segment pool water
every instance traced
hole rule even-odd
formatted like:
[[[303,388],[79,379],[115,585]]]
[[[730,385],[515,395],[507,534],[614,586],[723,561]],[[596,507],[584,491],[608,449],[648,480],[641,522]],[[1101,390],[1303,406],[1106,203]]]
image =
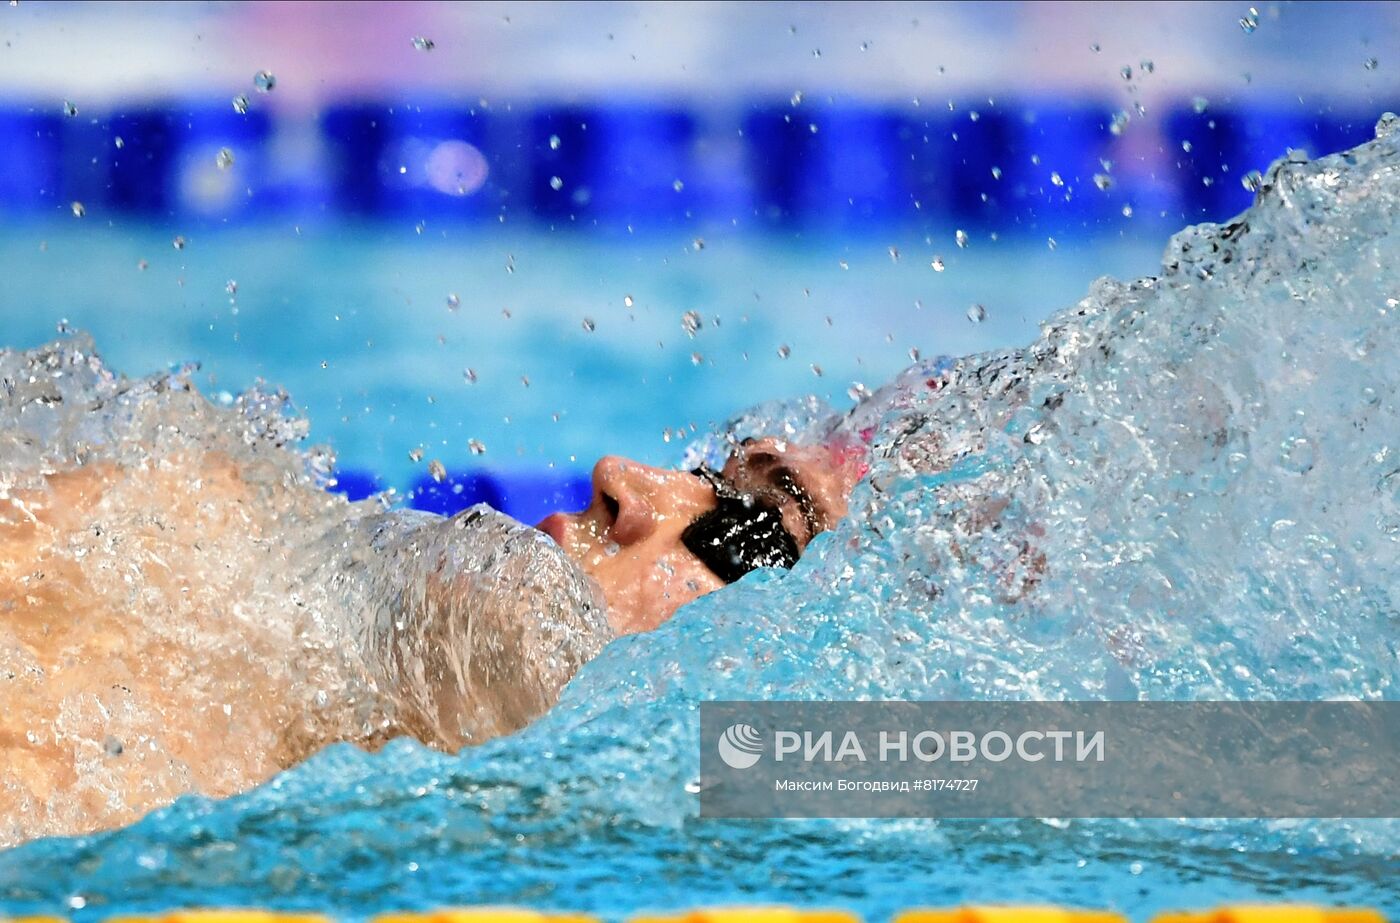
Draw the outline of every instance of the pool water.
[[[725,250],[677,248],[600,274],[583,244],[558,242],[567,316],[603,311],[625,293],[667,304],[645,319],[668,345],[598,390],[622,399],[642,375],[687,395],[771,398],[808,379],[782,362],[827,361],[835,399],[855,374],[882,388],[839,426],[872,436],[873,470],[853,495],[851,516],[814,543],[792,572],[760,571],[687,607],[657,631],[612,643],[569,684],[558,707],[523,732],[452,756],[401,740],[372,755],[339,745],[251,792],[222,802],[188,797],[124,830],[82,838],[41,840],[0,854],[0,909],[73,912],[82,919],[191,903],[313,908],[355,919],[383,909],[497,903],[592,911],[614,919],[647,908],[776,901],[849,907],[877,920],[910,903],[1038,902],[1117,908],[1140,920],[1169,907],[1266,900],[1364,904],[1400,912],[1400,828],[1395,820],[1266,820],[720,821],[699,818],[698,702],[711,699],[1394,699],[1400,672],[1394,643],[1400,506],[1392,438],[1400,429],[1400,343],[1396,343],[1400,121],[1388,117],[1374,142],[1338,156],[1278,165],[1243,223],[1186,229],[1171,241],[1155,279],[1098,283],[1031,337],[1032,312],[1018,317],[988,290],[1052,307],[1034,258],[979,264],[960,300],[926,298],[927,321],[899,302],[942,282],[906,248],[897,263],[883,249],[765,261],[773,250],[733,248],[727,273],[709,274],[695,262]],[[417,303],[435,317],[395,352],[411,370],[441,323],[459,323],[460,351],[432,366],[443,373],[472,351],[474,324],[444,312],[442,289],[461,284],[441,265],[428,274],[379,275],[402,301],[379,308],[386,332]],[[1022,336],[1030,344],[938,363],[925,358],[891,380],[908,342],[882,345],[889,310],[923,335],[924,356],[982,346],[961,338]],[[358,450],[371,460],[403,451],[377,444],[431,428],[436,449],[471,433],[430,413],[402,432],[392,419]],[[500,277],[479,301],[495,315],[531,262],[519,254],[512,274],[500,249],[476,257]],[[722,314],[731,346],[691,346],[677,316],[687,308]],[[558,426],[565,453],[576,454],[636,414]],[[993,593],[1032,536],[1046,566],[1013,594]],[[531,341],[521,320],[554,299],[543,293],[492,324],[498,345]],[[552,379],[544,346],[490,367],[504,378]],[[795,356],[746,367],[734,352],[776,340]],[[312,331],[287,366],[315,380],[320,366],[304,347],[333,339]],[[560,361],[556,397],[592,390]],[[970,291],[1002,328],[970,324],[964,316]],[[739,305],[762,277],[757,303],[788,308],[770,320]],[[828,300],[805,327],[792,319],[811,282],[812,298]],[[814,339],[836,304],[844,305],[840,341]],[[224,306],[190,309],[192,344]],[[691,349],[716,355],[716,368],[689,366],[716,388],[686,377]],[[556,431],[532,402],[530,441]],[[354,428],[380,416],[347,414],[332,392],[320,394]],[[205,267],[212,306],[226,265]],[[671,450],[653,434],[633,437],[660,458]],[[402,406],[420,402],[422,381],[402,391]],[[614,369],[585,345],[602,382]],[[979,514],[995,504],[995,529]]]
[[[312,440],[330,443],[344,468],[377,474],[385,485],[406,489],[437,458],[451,470],[535,470],[557,467],[585,474],[601,454],[624,454],[649,463],[673,463],[683,440],[754,402],[816,393],[837,406],[850,406],[848,391],[856,381],[873,388],[909,363],[911,347],[925,355],[966,353],[1027,341],[1050,306],[1071,301],[1099,274],[1133,277],[1151,271],[1161,251],[1161,239],[1085,241],[1051,250],[1044,240],[974,238],[960,250],[951,227],[932,241],[723,237],[632,240],[560,233],[385,224],[299,230],[289,224],[201,230],[71,220],[57,224],[13,225],[0,230],[0,344],[25,349],[52,339],[59,321],[92,334],[110,367],[137,376],[193,360],[202,365],[195,379],[210,397],[236,394],[260,378],[287,389],[312,423]],[[973,324],[967,312],[980,302],[986,319]]]

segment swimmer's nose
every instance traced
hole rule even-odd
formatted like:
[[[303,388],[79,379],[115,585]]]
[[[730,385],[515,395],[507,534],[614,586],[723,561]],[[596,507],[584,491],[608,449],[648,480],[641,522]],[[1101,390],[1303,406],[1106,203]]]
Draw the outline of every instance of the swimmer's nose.
[[[650,496],[649,483],[652,479],[639,463],[617,456],[604,456],[595,466],[593,473],[594,503],[601,503],[609,521],[607,532],[610,538],[619,545],[625,546],[641,542],[656,530],[656,518]]]
[[[610,522],[608,533],[613,541],[623,546],[639,543],[653,535],[663,522],[672,517],[693,517],[706,508],[711,492],[699,479],[685,473],[656,468],[620,456],[607,456],[597,461],[593,473],[594,504],[601,504]]]

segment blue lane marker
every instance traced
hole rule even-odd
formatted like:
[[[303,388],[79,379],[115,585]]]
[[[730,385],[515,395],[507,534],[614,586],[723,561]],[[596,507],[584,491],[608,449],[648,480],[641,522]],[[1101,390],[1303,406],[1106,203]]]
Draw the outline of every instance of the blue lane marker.
[[[553,512],[575,512],[587,506],[593,493],[588,475],[555,470],[498,472],[466,471],[451,472],[441,483],[424,474],[415,481],[408,495],[408,502],[411,508],[451,516],[478,503],[484,503],[524,523],[533,524]]]
[[[492,475],[481,472],[452,472],[440,483],[428,475],[420,476],[414,483],[409,493],[408,501],[411,508],[451,516],[478,503],[485,503],[504,512],[500,487]]]
[[[73,200],[59,201],[62,116],[56,113],[42,113],[26,108],[0,108],[0,213],[49,209],[60,204],[65,207]]]
[[[376,216],[402,216],[416,219],[493,220],[521,205],[529,178],[526,157],[527,129],[522,118],[478,105],[367,102],[333,106],[322,117],[323,134],[332,152],[333,198],[343,211]]]
[[[604,228],[624,233],[680,223],[709,204],[706,177],[698,173],[695,156],[696,122],[688,112],[667,107],[630,104],[616,107],[586,106],[549,107],[536,112],[530,121],[528,152],[532,166],[529,182],[529,200],[535,215],[560,227]]]
[[[84,156],[95,159],[99,169],[106,168],[107,203],[115,209],[146,215],[155,215],[168,212],[171,202],[174,156],[177,142],[174,114],[162,108],[151,107],[143,109],[133,108],[109,117],[105,134],[85,133],[81,138]],[[95,139],[102,145],[94,151],[89,147]],[[122,145],[119,149],[115,144],[119,137]]]
[[[761,223],[834,231],[872,229],[921,218],[920,210],[934,203],[926,183],[937,170],[921,171],[929,159],[921,153],[928,143],[920,129],[891,108],[776,104],[755,108],[745,119],[743,131],[750,149],[756,210]],[[915,207],[915,199],[930,199]]]
[[[500,472],[495,475],[500,491],[501,510],[521,522],[533,524],[554,512],[576,512],[588,506],[592,493],[591,480],[586,476],[550,470],[539,472]]]
[[[1215,105],[1200,113],[1186,107],[1172,112],[1166,122],[1166,134],[1177,157],[1178,183],[1186,219],[1222,221],[1247,208],[1253,200],[1253,193],[1245,188],[1243,180],[1252,170],[1263,172],[1289,149],[1299,149],[1316,158],[1373,137],[1372,127],[1360,118],[1325,111],[1310,115],[1286,104],[1241,108]]]
[[[323,112],[320,122],[324,138],[330,149],[331,195],[336,206],[343,211],[363,215],[378,215],[383,211],[388,197],[387,188],[381,180],[380,169],[390,138],[390,106],[382,103],[365,102],[336,105]]]
[[[167,101],[65,118],[57,102],[42,109],[0,105],[0,210],[11,214],[83,202],[86,207],[156,217],[228,219],[301,210],[318,214],[325,205],[371,217],[489,221],[526,214],[551,226],[629,234],[702,222],[838,232],[869,232],[900,225],[944,232],[951,226],[1010,234],[1063,235],[1117,229],[1123,204],[1135,204],[1141,216],[1223,220],[1252,200],[1240,180],[1294,146],[1318,157],[1368,140],[1382,104],[1341,110],[1285,100],[1245,105],[1216,102],[1200,113],[1183,103],[1153,126],[1132,122],[1121,139],[1108,131],[1115,102],[1084,99],[957,100],[953,107],[778,100],[735,113],[717,108],[692,111],[664,103],[542,105],[529,110],[433,98],[426,102],[352,102],[331,106],[319,119],[326,150],[312,178],[306,157],[270,157],[271,121],[265,108],[238,115],[228,101]],[[1156,151],[1132,153],[1148,128],[1160,128],[1165,167]],[[215,165],[224,147],[232,152],[232,167]],[[1110,190],[1096,189],[1094,175],[1109,174]]]
[[[330,492],[342,494],[351,502],[365,499],[384,490],[385,486],[379,477],[372,472],[353,470],[336,470],[335,475],[335,484],[327,488]]]
[[[946,146],[944,174],[947,185],[946,203],[951,217],[961,226],[1007,232],[1014,229],[1018,192],[1035,179],[1030,170],[1029,151],[1021,150],[1019,143],[1020,126],[1014,113],[1000,107],[988,107],[985,112],[965,104],[950,114],[940,114],[929,119],[924,130],[939,135]],[[975,121],[971,116],[973,110],[979,114]]]
[[[168,182],[176,205],[183,213],[220,220],[253,216],[276,204],[265,196],[268,185],[269,162],[267,147],[271,132],[270,118],[265,111],[256,109],[242,115],[234,111],[229,101],[178,107],[169,121],[172,148]],[[231,161],[220,157],[224,150],[231,156]]]
[[[256,205],[270,123],[266,113],[237,114],[227,102],[179,106],[134,107],[115,114],[80,115],[62,121],[62,198],[146,216],[162,216],[174,212],[220,220],[250,212]],[[219,152],[227,148],[231,157],[221,162]]]
[[[1094,185],[1095,174],[1105,173],[1104,160],[1112,160],[1111,112],[1108,105],[1054,103],[1025,105],[1020,121],[1020,162],[1015,165],[1029,177],[1019,206],[1027,214],[1031,227],[1039,233],[1053,235],[1096,230],[1096,226],[1111,220],[1118,210],[1113,199],[1105,195]],[[1134,193],[1126,170],[1118,170],[1118,195],[1130,195]]]
[[[756,108],[745,118],[742,131],[749,150],[749,167],[754,179],[755,208],[760,222],[769,225],[788,226],[797,225],[803,216],[806,198],[804,173],[809,169],[809,161],[815,158],[815,141],[800,112],[787,104]]]
[[[961,225],[1007,233],[1031,231],[1048,235],[1090,230],[1114,217],[1116,200],[1103,195],[1094,184],[1094,174],[1104,172],[1103,161],[1111,158],[1110,107],[1091,103],[1029,102],[979,106],[976,102],[960,103],[953,112],[926,119],[920,127],[931,136],[939,136],[945,148],[932,150],[932,156],[945,158],[942,173],[948,188],[943,201],[952,218]]]

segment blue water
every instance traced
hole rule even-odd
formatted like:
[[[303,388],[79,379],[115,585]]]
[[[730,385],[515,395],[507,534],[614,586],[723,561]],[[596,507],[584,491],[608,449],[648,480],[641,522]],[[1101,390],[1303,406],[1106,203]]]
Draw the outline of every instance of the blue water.
[[[615,917],[646,909],[757,900],[847,906],[880,920],[899,906],[977,901],[1043,901],[1117,908],[1141,920],[1165,908],[1257,899],[1369,904],[1400,913],[1397,821],[711,821],[698,818],[697,703],[707,699],[1394,699],[1400,674],[1395,628],[1400,507],[1393,439],[1400,426],[1398,330],[1400,131],[1340,157],[1282,165],[1242,224],[1187,229],[1172,241],[1155,279],[1096,285],[1025,347],[914,367],[856,410],[844,427],[873,433],[875,468],[853,497],[851,517],[814,543],[793,572],[761,572],[689,606],[658,631],[613,643],[578,675],[555,710],[522,733],[452,757],[401,741],[374,755],[338,746],[252,792],[220,803],[191,797],[114,834],[34,843],[0,854],[0,906],[9,911],[74,910],[81,919],[179,904],[266,904],[360,917],[378,910],[457,903],[508,903],[588,910]],[[988,592],[1016,571],[1019,551],[1031,535],[1046,568],[1016,593]],[[853,339],[881,329],[878,294],[847,303]],[[1009,265],[979,277],[988,287],[1034,276]],[[445,279],[392,283],[434,301]],[[929,340],[961,328],[945,313],[930,321]],[[799,324],[788,314],[778,326],[797,352]],[[872,292],[854,281],[832,303]],[[1050,308],[1045,286],[1024,293]]]
[[[1027,341],[1051,305],[1073,300],[1097,274],[1137,275],[1151,270],[1162,248],[1160,239],[1067,242],[1052,251],[1043,238],[994,241],[980,234],[959,250],[952,226],[933,240],[708,238],[697,251],[693,235],[626,241],[563,233],[426,228],[420,235],[410,222],[300,231],[289,224],[201,230],[71,220],[0,228],[0,344],[26,349],[52,339],[59,321],[92,333],[110,366],[135,376],[193,359],[202,364],[196,380],[210,396],[241,391],[259,377],[287,389],[312,422],[312,440],[330,442],[344,468],[372,471],[402,490],[436,457],[451,469],[536,469],[554,466],[586,472],[601,454],[624,454],[652,463],[672,463],[679,452],[678,432],[720,421],[757,399],[817,394],[842,406],[854,381],[875,387],[909,362],[909,351],[959,354]],[[682,326],[685,312],[698,311],[702,325],[692,338]],[[988,309],[985,322],[970,324],[966,313],[975,302]],[[943,257],[945,272],[931,270],[934,255]],[[472,438],[484,444],[485,455],[471,453]]]

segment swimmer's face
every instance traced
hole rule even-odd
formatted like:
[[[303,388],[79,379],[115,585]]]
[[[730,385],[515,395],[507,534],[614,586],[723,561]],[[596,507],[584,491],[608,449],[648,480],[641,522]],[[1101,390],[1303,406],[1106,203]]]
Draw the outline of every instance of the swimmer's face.
[[[799,555],[811,540],[846,514],[847,498],[861,472],[860,453],[826,446],[800,446],[773,438],[746,441],[727,462],[719,476],[658,469],[616,456],[603,457],[594,468],[591,506],[577,514],[552,514],[538,525],[600,584],[608,605],[610,622],[619,634],[650,630],[669,618],[680,606],[725,584],[721,571],[734,578],[733,569],[706,549],[713,536],[732,526],[747,528],[764,541],[775,537]],[[731,498],[740,494],[755,500],[745,508]],[[725,516],[730,507],[737,516]]]

